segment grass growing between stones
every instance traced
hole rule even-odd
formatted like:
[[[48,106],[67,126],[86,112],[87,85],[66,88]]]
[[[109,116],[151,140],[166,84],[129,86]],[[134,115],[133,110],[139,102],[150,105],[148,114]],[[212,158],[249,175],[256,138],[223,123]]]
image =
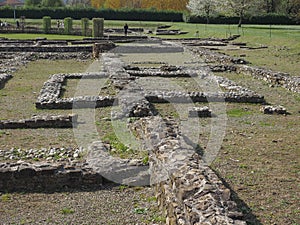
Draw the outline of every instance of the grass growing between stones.
[[[98,135],[98,139],[103,141],[104,143],[109,144],[111,148],[110,153],[114,156],[122,158],[134,158],[141,159],[143,163],[148,164],[148,152],[142,149],[141,143],[137,139],[136,134],[130,131],[127,125],[127,118],[125,121],[121,120],[111,120],[111,113],[114,109],[111,107],[102,108],[96,109],[95,120],[96,118],[96,127]]]

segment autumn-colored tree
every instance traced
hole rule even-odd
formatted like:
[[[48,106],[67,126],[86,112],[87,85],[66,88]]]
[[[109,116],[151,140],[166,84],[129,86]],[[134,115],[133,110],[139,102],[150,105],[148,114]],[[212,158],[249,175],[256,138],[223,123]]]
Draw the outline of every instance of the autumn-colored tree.
[[[186,6],[188,2],[188,0],[143,0],[142,3],[142,8],[151,8],[159,10],[175,10],[179,11],[182,10],[186,10]]]
[[[91,0],[91,3],[92,7],[96,8],[100,8],[104,7],[105,1],[106,0]]]
[[[121,8],[121,0],[106,0],[104,5],[105,7],[106,8],[117,9]]]
[[[188,0],[106,0],[104,6],[108,8],[116,9],[121,8],[152,8],[158,10],[185,10]]]

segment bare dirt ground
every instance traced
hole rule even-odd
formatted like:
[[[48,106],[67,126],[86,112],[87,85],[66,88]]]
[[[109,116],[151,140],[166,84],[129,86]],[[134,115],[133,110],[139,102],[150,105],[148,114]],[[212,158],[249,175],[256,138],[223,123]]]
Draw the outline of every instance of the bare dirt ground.
[[[2,194],[0,197],[0,225],[13,224],[72,224],[81,225],[81,224],[126,225],[163,224],[164,219],[157,210],[156,201],[151,188],[128,188],[124,186],[107,185],[98,190],[72,191],[49,193],[18,193]]]

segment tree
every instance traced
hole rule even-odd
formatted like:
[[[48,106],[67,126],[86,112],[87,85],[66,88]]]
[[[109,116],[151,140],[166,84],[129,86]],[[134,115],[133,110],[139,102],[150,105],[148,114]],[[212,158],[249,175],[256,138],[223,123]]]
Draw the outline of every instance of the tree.
[[[24,4],[25,2],[25,7],[36,6],[40,6],[41,5],[41,1],[43,0],[25,0]]]
[[[47,7],[59,7],[64,5],[62,0],[42,0],[41,3],[42,6]]]
[[[250,12],[253,14],[256,10],[256,13],[259,9],[259,7],[261,4],[260,0],[227,0],[222,4],[218,4],[220,5],[217,7],[222,7],[223,9],[230,8],[232,12],[238,16],[239,18],[238,27],[241,27],[243,18],[244,18],[245,14],[245,13]]]
[[[298,21],[300,21],[300,0],[292,0],[288,1],[289,3],[289,7],[287,9],[287,13],[293,17]]]
[[[215,0],[189,0],[189,4],[188,2],[187,7],[191,12],[191,13],[197,16],[199,16],[205,14],[205,16],[208,24],[209,22],[209,18],[211,14],[216,8],[218,2]]]
[[[105,2],[105,6],[106,8],[117,9],[121,8],[121,0],[106,0]]]
[[[188,2],[188,0],[143,0],[142,3],[142,8],[153,8],[159,10],[175,10],[179,11],[182,10],[186,10],[186,6]]]
[[[76,7],[87,7],[91,5],[91,1],[89,0],[66,0],[65,3],[66,5]]]
[[[90,3],[92,7],[96,8],[100,8],[104,7],[105,1],[106,0],[91,0]]]

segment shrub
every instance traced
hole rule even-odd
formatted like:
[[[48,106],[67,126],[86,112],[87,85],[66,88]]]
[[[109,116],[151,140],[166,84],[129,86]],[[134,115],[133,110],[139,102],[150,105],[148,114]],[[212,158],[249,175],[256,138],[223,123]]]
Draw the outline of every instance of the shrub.
[[[44,33],[49,33],[51,29],[51,17],[47,16],[44,16],[43,19],[43,29]]]
[[[93,18],[92,23],[93,23],[92,36],[93,37],[103,37],[104,29],[104,19],[102,18]]]
[[[71,17],[66,17],[68,18],[64,18],[64,33],[67,34],[71,34],[72,30],[73,20]]]
[[[82,18],[81,21],[82,35],[83,36],[88,36],[89,23],[89,19],[87,18]]]

